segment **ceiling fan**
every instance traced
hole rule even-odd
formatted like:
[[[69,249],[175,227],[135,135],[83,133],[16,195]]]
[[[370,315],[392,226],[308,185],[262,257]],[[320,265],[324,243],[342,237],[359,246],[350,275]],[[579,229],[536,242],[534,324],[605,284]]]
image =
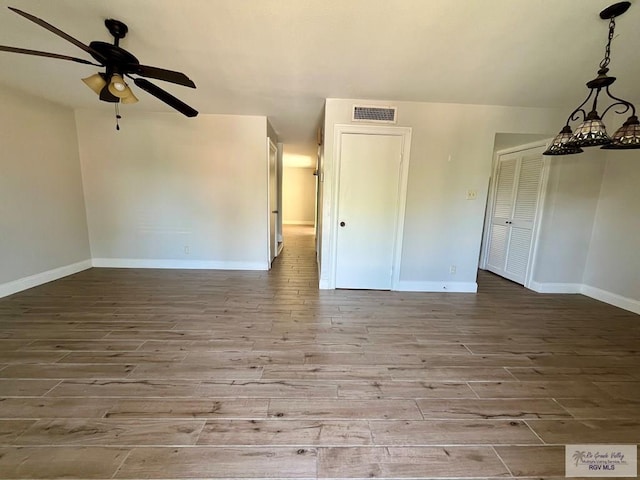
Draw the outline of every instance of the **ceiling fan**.
[[[100,100],[113,103],[134,103],[138,101],[123,77],[131,78],[135,85],[173,108],[188,117],[194,117],[199,114],[196,110],[161,88],[141,76],[157,79],[192,88],[196,88],[195,83],[183,73],[145,65],[141,65],[136,57],[119,46],[119,41],[125,37],[128,31],[128,26],[118,20],[106,19],[104,23],[109,32],[115,38],[113,44],[99,41],[93,41],[86,45],[45,21],[28,13],[12,7],[7,7],[12,11],[37,24],[75,45],[92,56],[98,63],[70,56],[47,52],[0,45],[0,51],[61,59],[105,68],[105,70],[82,80],[99,95]]]

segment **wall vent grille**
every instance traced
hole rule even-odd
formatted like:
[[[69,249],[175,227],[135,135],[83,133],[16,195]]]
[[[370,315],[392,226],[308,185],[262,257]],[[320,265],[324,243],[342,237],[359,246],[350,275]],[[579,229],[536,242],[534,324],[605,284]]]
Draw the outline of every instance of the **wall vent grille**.
[[[352,121],[357,122],[367,122],[380,123],[395,124],[396,122],[397,107],[390,107],[368,106],[357,105],[353,107]]]

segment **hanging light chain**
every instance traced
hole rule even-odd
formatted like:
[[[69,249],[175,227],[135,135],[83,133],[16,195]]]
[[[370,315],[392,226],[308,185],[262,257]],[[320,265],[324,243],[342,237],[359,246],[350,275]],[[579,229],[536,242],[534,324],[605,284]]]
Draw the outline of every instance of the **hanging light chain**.
[[[605,51],[605,55],[604,59],[600,63],[600,68],[602,69],[607,68],[610,62],[611,44],[614,37],[615,23],[615,16],[611,18],[609,24],[609,31],[608,40]]]
[[[115,110],[116,126],[116,130],[119,131],[120,129],[119,121],[122,117],[121,118],[119,107],[119,103],[115,103]]]

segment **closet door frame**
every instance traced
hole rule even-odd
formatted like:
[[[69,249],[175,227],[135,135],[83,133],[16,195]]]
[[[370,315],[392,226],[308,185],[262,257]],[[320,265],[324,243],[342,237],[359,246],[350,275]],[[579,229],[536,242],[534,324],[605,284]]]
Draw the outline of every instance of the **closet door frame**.
[[[543,147],[547,148],[551,140],[544,140],[498,151],[494,153],[493,163],[486,208],[481,251],[480,255],[479,268],[486,270],[491,230],[491,222],[493,215],[494,204],[497,186],[497,177],[499,165],[499,160],[502,155],[516,153]],[[543,156],[543,164],[542,168],[538,203],[535,218],[533,224],[532,238],[528,266],[524,283],[525,288],[531,289],[532,280],[536,265],[536,261],[541,222],[544,215],[545,202],[549,172],[550,158],[547,156]]]

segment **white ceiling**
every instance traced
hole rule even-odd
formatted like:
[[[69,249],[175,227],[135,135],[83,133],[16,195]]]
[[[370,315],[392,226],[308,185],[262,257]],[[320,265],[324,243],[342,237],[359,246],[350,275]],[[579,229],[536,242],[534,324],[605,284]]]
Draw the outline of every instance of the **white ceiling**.
[[[120,44],[146,64],[185,72],[198,86],[195,90],[158,81],[154,82],[204,113],[267,115],[291,154],[315,155],[315,133],[326,97],[465,103],[539,107],[565,106],[568,110],[580,103],[587,92],[584,83],[594,77],[604,51],[608,25],[597,14],[612,2],[603,0],[102,0],[0,0],[0,44],[48,51],[90,59],[83,51],[5,8],[10,5],[40,17],[83,42],[112,40],[102,22],[106,18],[116,18],[129,25],[129,34]],[[80,82],[80,78],[95,73],[96,68],[64,61],[0,52],[0,83],[73,107],[111,108]],[[637,104],[640,100],[640,5],[634,5],[619,19],[612,49],[611,74],[619,78],[612,92]],[[140,103],[122,108],[155,111],[171,111],[155,98],[136,90]]]

